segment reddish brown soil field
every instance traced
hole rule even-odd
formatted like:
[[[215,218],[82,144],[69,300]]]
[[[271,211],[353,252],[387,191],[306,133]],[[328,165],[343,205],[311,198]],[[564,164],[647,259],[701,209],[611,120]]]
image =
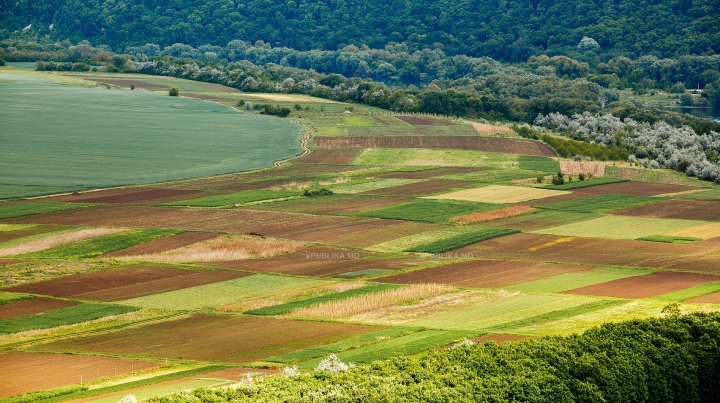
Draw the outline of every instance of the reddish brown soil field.
[[[443,168],[428,169],[428,170],[409,172],[389,172],[377,174],[373,174],[374,177],[379,178],[390,178],[413,179],[427,179],[440,176],[460,174],[478,172],[488,170],[485,168],[455,167],[441,167]]]
[[[575,189],[574,192],[581,193],[588,195],[595,195],[611,193],[616,194],[625,194],[639,196],[652,196],[662,194],[680,192],[698,189],[692,187],[659,183],[639,182],[621,182],[609,184],[593,186],[583,188]]]
[[[77,305],[79,304],[77,302],[65,301],[42,298],[34,298],[30,299],[14,302],[8,304],[0,305],[0,320],[5,319],[19,317],[27,315],[36,314],[57,309],[65,308]]]
[[[245,234],[252,233],[267,236],[278,236],[324,228],[332,228],[362,222],[375,221],[375,219],[345,217],[335,216],[331,217],[303,214],[293,214],[245,209],[204,209],[160,208],[133,206],[100,206],[79,210],[49,213],[15,219],[17,223],[60,223],[72,225],[130,227],[135,228],[171,228],[200,231]]]
[[[623,298],[647,298],[668,293],[683,290],[692,287],[720,280],[720,277],[711,275],[690,273],[670,272],[658,272],[647,275],[630,277],[562,292],[566,294],[577,294],[614,297]]]
[[[0,232],[0,242],[3,242],[24,237],[28,236],[41,234],[56,231],[62,230],[62,227],[52,226],[36,226],[38,227],[29,228],[21,230],[4,232]]]
[[[405,222],[400,224],[337,237],[329,242],[336,246],[358,248],[366,247],[391,240],[402,237],[416,234],[427,231],[439,229],[444,227],[439,225],[414,222]]]
[[[714,293],[695,298],[684,301],[683,302],[687,303],[691,303],[714,304],[720,304],[720,292],[715,292],[717,293]]]
[[[316,149],[306,156],[294,160],[294,162],[301,163],[324,164],[350,164],[362,150],[356,149]]]
[[[86,381],[118,375],[161,365],[159,362],[143,361],[98,357],[92,357],[62,354],[48,354],[5,352],[0,354],[0,384],[0,398],[5,398],[29,392],[51,389],[80,383],[81,378]]]
[[[346,214],[361,211],[375,209],[399,203],[412,201],[412,199],[392,198],[381,198],[357,196],[347,197],[340,196],[340,197],[329,197],[314,198],[310,201],[305,199],[297,200],[291,200],[254,206],[253,207],[258,209],[276,211],[315,214]]]
[[[662,202],[639,206],[613,212],[612,214],[619,215],[648,217],[705,220],[716,221],[720,220],[720,202],[714,201],[678,200],[668,200]]]
[[[556,155],[553,150],[544,144],[536,141],[499,138],[464,136],[444,136],[440,137],[430,136],[390,136],[386,137],[316,137],[313,142],[317,148],[428,148],[451,149],[461,149],[529,155],[555,157]]]
[[[242,272],[223,270],[204,271],[200,272],[157,267],[129,266],[127,267],[80,274],[53,280],[37,283],[33,283],[4,289],[5,291],[22,292],[49,295],[60,297],[71,297],[89,300],[118,300],[164,292],[239,278],[250,275]]]
[[[154,88],[161,89],[170,88],[166,86],[150,83],[143,81],[138,80],[116,79],[103,79],[99,81],[102,82],[113,85],[121,87],[128,88],[132,85],[139,89],[144,88]]]
[[[552,203],[565,201],[572,200],[589,196],[581,193],[573,192],[574,193],[565,194],[557,196],[553,196],[544,198],[517,203],[519,205],[533,206],[537,206]]]
[[[23,263],[31,261],[32,260],[22,259],[0,259],[0,266],[16,264],[17,263]]]
[[[301,231],[293,234],[288,234],[286,237],[290,239],[313,242],[320,242],[331,243],[335,239],[342,236],[361,233],[377,229],[383,229],[390,226],[402,224],[401,220],[386,220],[376,220],[337,227],[333,227],[326,229],[321,229],[305,231]]]
[[[103,255],[107,257],[128,256],[137,255],[158,253],[184,247],[196,243],[216,238],[219,234],[200,232],[187,232],[179,234],[165,237],[133,246],[129,248],[123,249]]]
[[[461,188],[470,185],[471,183],[459,181],[446,180],[442,180],[432,180],[386,188],[365,192],[362,194],[367,194],[393,196],[407,196],[433,194],[454,188]]]
[[[412,125],[440,125],[444,126],[449,125],[453,123],[439,119],[427,117],[411,116],[394,116],[403,121]]]
[[[246,316],[210,315],[197,315],[192,317],[135,328],[126,329],[107,334],[51,343],[41,346],[42,349],[50,351],[69,351],[124,355],[129,354],[152,357],[171,358],[181,357],[196,360],[238,363],[248,362],[313,346],[332,343],[352,336],[383,329],[377,327],[321,322],[295,321]]]
[[[440,266],[384,278],[378,281],[400,284],[414,284],[437,283],[465,287],[494,288],[538,280],[561,274],[587,272],[591,271],[585,266],[575,266],[528,262],[515,262],[484,260],[472,261]]]
[[[143,202],[151,201],[156,202],[166,202],[190,198],[190,196],[199,194],[202,192],[183,190],[151,188],[122,188],[120,189],[115,189],[84,193],[76,195],[61,196],[53,199],[55,201],[61,201],[85,203],[105,203],[109,204]]]

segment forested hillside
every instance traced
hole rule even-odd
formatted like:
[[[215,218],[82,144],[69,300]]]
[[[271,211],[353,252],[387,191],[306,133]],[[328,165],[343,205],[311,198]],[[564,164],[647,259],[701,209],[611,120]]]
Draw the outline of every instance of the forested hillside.
[[[547,0],[489,1],[451,0],[379,1],[348,2],[343,0],[256,0],[242,1],[220,0],[20,0],[9,6],[0,8],[0,25],[6,34],[26,28],[56,39],[87,40],[94,44],[105,44],[117,51],[150,43],[165,46],[180,43],[196,46],[207,44],[223,46],[235,39],[254,42],[261,40],[273,46],[285,46],[300,50],[318,49],[333,50],[351,44],[383,49],[389,42],[406,43],[411,51],[426,47],[441,48],[448,55],[488,56],[502,61],[517,62],[538,54],[579,55],[586,52],[637,57],[644,55],[675,57],[688,54],[707,55],[720,53],[720,0],[648,0],[641,3],[633,0],[576,0],[561,2]]]

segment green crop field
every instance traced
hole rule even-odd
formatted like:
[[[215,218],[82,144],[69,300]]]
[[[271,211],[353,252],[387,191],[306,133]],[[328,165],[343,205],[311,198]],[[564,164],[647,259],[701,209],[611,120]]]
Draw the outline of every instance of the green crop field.
[[[8,304],[9,303],[19,301],[21,300],[33,298],[31,295],[9,292],[0,292],[0,305]]]
[[[100,304],[86,303],[80,305],[59,309],[38,314],[0,320],[0,334],[7,334],[39,329],[43,329],[89,321],[108,316],[117,315],[135,311],[138,308],[124,306]]]
[[[469,226],[453,226],[431,231],[424,232],[395,239],[367,247],[368,250],[391,252],[399,252],[413,249],[413,248],[450,238],[461,236],[478,231],[477,227]]]
[[[91,204],[56,202],[32,202],[16,204],[7,204],[0,202],[0,219],[10,218],[30,215],[41,214],[56,211],[79,209],[94,206]],[[2,186],[0,185],[0,190]]]
[[[614,183],[626,182],[629,180],[609,177],[598,177],[596,178],[590,179],[583,181],[576,181],[568,182],[562,185],[554,185],[545,187],[546,189],[561,190],[569,190],[582,188]]]
[[[665,233],[692,227],[704,224],[704,222],[692,220],[668,219],[622,216],[604,216],[598,218],[564,225],[530,231],[533,233],[555,235],[589,237],[619,239],[636,239]]]
[[[469,214],[475,212],[483,212],[497,209],[505,207],[505,205],[474,202],[443,200],[435,200],[423,199],[406,203],[402,203],[378,209],[358,213],[356,215],[389,219],[395,219],[433,223],[445,223],[452,218],[456,216]]]
[[[499,228],[485,228],[471,227],[472,231],[462,234],[407,249],[408,252],[414,252],[438,254],[448,251],[458,249],[475,243],[520,232],[518,230]]]
[[[476,136],[479,134],[469,125],[458,125],[418,126],[389,126],[367,127],[348,127],[348,136],[411,136],[422,135],[445,136]]]
[[[537,171],[544,172],[548,174],[556,174],[559,170],[559,164],[557,160],[549,157],[517,155],[518,167],[522,170],[533,171]]]
[[[270,296],[280,296],[285,292],[309,289],[327,283],[319,280],[262,274],[255,275],[227,281],[199,286],[147,296],[120,301],[121,304],[149,308],[175,310],[190,310],[210,308],[236,303],[247,300]]]
[[[179,233],[182,231],[153,229],[136,229],[128,231],[105,235],[83,240],[37,252],[28,254],[21,256],[47,258],[54,258],[75,259],[96,257],[103,254],[126,248],[142,243]]]
[[[644,197],[620,194],[604,194],[600,195],[587,197],[560,202],[546,204],[538,207],[545,209],[576,212],[593,213],[601,213],[628,208],[661,201],[666,199],[655,197]]]
[[[149,91],[103,90],[60,85],[52,81],[37,77],[2,72],[0,77],[17,81],[4,84],[0,97],[0,118],[3,122],[2,146],[0,150],[0,170],[3,174],[0,198],[14,198],[44,193],[195,177],[267,167],[275,161],[300,153],[299,141],[303,128],[289,120],[270,116],[242,113],[212,102],[166,95]],[[41,109],[43,119],[35,118]]]
[[[212,196],[167,203],[162,203],[161,206],[179,206],[202,207],[219,207],[258,201],[269,200],[301,195],[300,191],[284,191],[262,190],[250,190],[224,195]]]
[[[387,188],[413,183],[420,182],[420,180],[412,179],[401,179],[391,178],[389,179],[381,179],[356,183],[351,183],[334,186],[330,188],[334,193],[343,194],[352,194]]]
[[[651,236],[646,236],[637,238],[637,240],[653,242],[668,243],[673,243],[686,244],[698,242],[703,240],[702,238],[686,237],[669,236],[659,235],[655,235]]]
[[[518,155],[501,153],[470,150],[422,149],[376,148],[364,150],[354,161],[353,165],[376,166],[396,165],[403,166],[451,166],[511,168],[517,164]]]
[[[653,297],[650,299],[671,302],[680,302],[694,298],[700,297],[709,294],[720,292],[720,282],[711,282],[682,290]]]
[[[507,290],[529,292],[539,292],[544,293],[561,292],[591,285],[628,277],[648,274],[652,271],[640,269],[603,267],[594,269],[591,273],[570,273],[557,275],[545,279],[502,287]]]

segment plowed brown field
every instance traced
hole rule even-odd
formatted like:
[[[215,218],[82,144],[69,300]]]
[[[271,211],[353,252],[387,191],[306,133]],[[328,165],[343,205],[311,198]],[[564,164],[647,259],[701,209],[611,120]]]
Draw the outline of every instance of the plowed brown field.
[[[388,227],[401,224],[402,220],[373,220],[375,221],[364,222],[325,229],[321,229],[306,231],[302,231],[292,234],[285,235],[287,238],[296,240],[314,242],[322,242],[332,244],[334,239],[346,235],[356,234],[378,229],[384,229]]]
[[[660,183],[638,182],[621,182],[575,189],[574,192],[581,193],[588,195],[596,195],[612,193],[613,194],[625,194],[639,196],[652,196],[669,193],[673,193],[699,189],[692,187]]]
[[[339,196],[341,197],[321,198],[317,198],[310,200],[306,198],[298,200],[290,200],[263,205],[253,206],[258,209],[276,211],[315,214],[346,214],[361,211],[375,209],[395,204],[411,201],[413,199],[389,198],[378,198],[357,196],[351,197]]]
[[[196,243],[212,239],[220,236],[219,234],[200,232],[187,232],[165,237],[113,252],[103,255],[107,257],[130,256],[137,255],[158,253],[183,247]]]
[[[635,276],[606,282],[563,292],[566,294],[577,294],[614,297],[623,298],[647,298],[681,290],[715,281],[720,281],[720,276],[716,276],[703,274],[672,272],[658,272],[647,275]]]
[[[51,389],[80,383],[81,379],[85,382],[101,378],[109,377],[158,366],[159,362],[133,360],[60,354],[42,354],[32,353],[4,352],[0,355],[0,398],[4,398],[30,392]]]
[[[720,292],[715,292],[717,293],[714,293],[695,298],[684,301],[682,302],[688,303],[692,303],[715,304],[720,304]]]
[[[313,142],[317,148],[428,148],[451,149],[460,149],[519,154],[526,155],[556,157],[555,152],[545,144],[536,141],[485,137],[461,136],[391,136],[387,137],[316,137]]]
[[[34,298],[30,299],[14,302],[8,304],[0,305],[0,319],[5,319],[19,317],[27,315],[43,313],[44,312],[78,305],[77,302],[57,300],[42,298]]]
[[[41,349],[48,351],[65,351],[125,355],[135,355],[151,357],[172,358],[182,357],[187,359],[236,363],[248,362],[313,346],[332,343],[349,337],[383,329],[377,327],[321,322],[295,321],[247,316],[205,315],[195,315],[193,317],[122,330],[106,334],[44,344]]]
[[[294,160],[294,162],[301,163],[324,164],[350,164],[362,150],[358,149],[317,149],[305,156]]]
[[[629,208],[612,212],[612,214],[619,215],[647,217],[662,218],[687,219],[716,221],[720,220],[720,202],[715,201],[677,200],[667,200],[667,201]]]
[[[411,116],[394,116],[403,121],[412,125],[452,125],[453,123],[439,119],[429,117]]]
[[[378,281],[400,284],[417,284],[436,283],[466,287],[491,288],[500,287],[538,280],[561,274],[591,272],[586,266],[576,266],[529,262],[516,262],[485,260],[477,260],[435,267],[403,274],[396,276],[384,278]]]
[[[0,232],[0,242],[3,242],[24,237],[34,235],[57,231],[63,229],[62,227],[54,226],[39,226],[20,230],[4,232]]]
[[[201,193],[197,191],[171,189],[149,188],[123,188],[119,189],[114,189],[84,193],[76,195],[70,195],[54,198],[51,200],[84,203],[105,203],[110,204],[143,202],[152,201],[156,203],[179,200],[190,198],[189,196]]]
[[[386,227],[340,236],[330,241],[333,245],[344,247],[362,248],[399,238],[424,232],[443,228],[443,226],[416,222],[403,222],[403,223]]]
[[[472,183],[467,182],[447,180],[430,180],[428,181],[420,182],[386,188],[365,192],[362,194],[367,194],[391,196],[403,196],[424,195],[436,193],[455,188],[461,188],[469,185]]]

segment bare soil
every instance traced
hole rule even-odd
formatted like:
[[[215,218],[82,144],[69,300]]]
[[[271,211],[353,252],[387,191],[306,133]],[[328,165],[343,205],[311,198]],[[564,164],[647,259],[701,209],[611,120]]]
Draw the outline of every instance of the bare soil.
[[[317,149],[305,156],[293,161],[299,163],[324,164],[350,164],[362,150],[356,149]]]
[[[106,254],[103,256],[110,257],[129,256],[147,254],[151,254],[163,252],[187,246],[196,243],[216,238],[220,234],[201,232],[185,232],[136,245],[131,247]]]
[[[571,290],[563,292],[569,294],[577,294],[626,298],[647,298],[672,292],[678,291],[692,287],[720,280],[720,276],[690,273],[672,272],[658,272],[647,275],[630,277]]]
[[[714,201],[678,200],[673,199],[656,203],[634,207],[612,212],[612,214],[617,215],[662,218],[686,219],[716,221],[720,220],[720,202]]]
[[[363,194],[381,195],[390,196],[405,196],[424,195],[436,193],[455,188],[461,188],[469,185],[472,183],[459,181],[436,179],[438,180],[432,180],[391,187],[365,192]]]
[[[4,319],[13,318],[29,315],[42,313],[48,311],[74,306],[80,304],[76,302],[57,300],[45,298],[33,298],[31,299],[23,300],[2,305],[0,305],[0,320]]]

